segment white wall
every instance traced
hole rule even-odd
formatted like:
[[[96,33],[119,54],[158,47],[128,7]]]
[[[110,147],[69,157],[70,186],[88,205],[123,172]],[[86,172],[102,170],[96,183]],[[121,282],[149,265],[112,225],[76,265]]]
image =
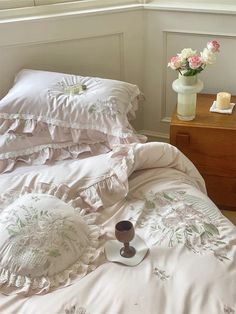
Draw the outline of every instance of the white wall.
[[[30,68],[70,73],[77,73],[81,75],[98,76],[123,80],[142,86],[143,62],[143,10],[136,9],[131,11],[102,13],[96,14],[77,15],[30,20],[5,23],[0,22],[0,96],[4,95],[11,85],[15,74],[22,68]],[[134,125],[137,129],[141,128],[141,121],[142,117],[140,113]]]
[[[176,103],[176,96],[171,87],[172,81],[177,78],[177,73],[167,68],[167,64],[170,57],[175,55],[183,49],[188,47],[202,51],[208,41],[212,39],[216,39],[220,42],[221,46],[220,52],[217,56],[217,61],[214,65],[210,66],[201,73],[199,77],[204,83],[204,93],[215,93],[224,90],[236,95],[236,63],[234,59],[236,55],[236,16],[233,14],[216,14],[193,12],[170,11],[150,9],[146,10],[145,49],[144,91],[146,95],[146,102],[143,128],[147,134],[158,137],[165,138],[169,131],[169,123],[171,115]]]
[[[185,11],[185,12],[154,8],[149,5],[146,9],[138,8],[100,12],[99,14],[90,14],[82,15],[78,14],[55,17],[9,22],[0,21],[0,96],[4,95],[12,83],[14,74],[23,67],[75,73],[83,75],[99,76],[123,80],[138,84],[145,94],[146,98],[143,109],[139,111],[138,118],[134,125],[138,129],[155,138],[164,140],[168,139],[170,117],[176,102],[176,95],[171,88],[171,84],[178,74],[167,68],[168,59],[185,47],[190,47],[201,51],[205,46],[207,41],[214,38],[218,39],[221,44],[221,51],[214,66],[208,68],[200,76],[204,83],[204,93],[214,93],[224,89],[236,95],[236,64],[234,60],[236,53],[236,15],[220,13],[216,14]]]

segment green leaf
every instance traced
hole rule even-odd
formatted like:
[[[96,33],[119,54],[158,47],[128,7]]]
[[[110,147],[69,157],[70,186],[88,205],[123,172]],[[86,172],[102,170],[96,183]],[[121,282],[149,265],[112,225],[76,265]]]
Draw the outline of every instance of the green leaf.
[[[53,250],[49,251],[49,256],[56,257],[60,256],[61,255],[58,249],[51,249]]]
[[[17,233],[17,232],[11,229],[7,229],[7,230],[10,236],[11,235],[16,235]]]
[[[22,228],[26,225],[20,220],[19,219],[19,223],[21,227]]]
[[[223,244],[223,245],[227,244],[223,241],[218,240],[216,243],[219,244]]]
[[[217,254],[218,259],[219,257],[221,261],[225,260],[229,260],[231,259],[226,256],[218,255]]]
[[[163,195],[165,198],[171,201],[173,201],[173,198],[168,195],[168,194],[164,192]]]
[[[195,226],[194,224],[190,226],[191,228],[194,232],[199,234],[199,231],[196,225]]]
[[[201,244],[203,244],[204,240],[204,238],[207,233],[204,231],[204,232],[200,234]]]
[[[149,200],[146,200],[146,207],[150,209],[156,208],[155,207],[155,203]]]
[[[204,223],[203,226],[206,232],[207,232],[213,235],[216,234],[214,235],[219,235],[219,232],[215,225],[214,225],[210,223],[211,224],[207,223]]]

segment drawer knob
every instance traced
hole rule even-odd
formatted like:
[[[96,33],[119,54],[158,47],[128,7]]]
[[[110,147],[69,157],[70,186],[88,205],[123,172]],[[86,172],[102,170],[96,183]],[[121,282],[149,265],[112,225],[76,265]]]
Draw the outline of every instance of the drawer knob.
[[[187,133],[177,133],[176,136],[176,143],[178,147],[178,145],[182,146],[186,146],[190,144],[190,135]]]

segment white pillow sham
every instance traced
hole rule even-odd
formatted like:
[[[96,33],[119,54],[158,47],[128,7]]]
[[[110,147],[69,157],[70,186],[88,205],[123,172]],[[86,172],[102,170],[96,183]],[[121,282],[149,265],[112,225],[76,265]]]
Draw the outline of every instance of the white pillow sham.
[[[128,120],[128,116],[133,115],[137,105],[137,98],[140,94],[139,88],[135,85],[124,82],[93,77],[85,77],[67,74],[43,71],[29,70],[26,69],[19,72],[15,79],[14,85],[9,92],[0,102],[0,135],[6,132],[31,133],[36,133],[40,123],[41,127],[48,130],[52,139],[58,139],[60,136],[60,141],[64,141],[64,134],[71,133],[71,140],[77,143],[86,143],[91,140],[91,136],[100,138],[101,142],[107,141],[112,147],[113,144],[139,142],[144,139],[136,134],[133,129]],[[84,92],[77,87],[86,86]],[[90,138],[85,138],[88,133],[91,133]],[[76,93],[80,90],[83,93]]]
[[[55,142],[46,136],[31,136],[27,134],[19,134],[7,133],[0,136],[0,172],[7,172],[12,170],[18,162],[22,162],[33,165],[41,165],[51,161],[56,161],[68,159],[79,159],[101,154],[109,152],[110,150],[109,146],[104,143],[95,143],[91,144],[87,143],[82,144],[78,144],[68,140],[64,142]]]

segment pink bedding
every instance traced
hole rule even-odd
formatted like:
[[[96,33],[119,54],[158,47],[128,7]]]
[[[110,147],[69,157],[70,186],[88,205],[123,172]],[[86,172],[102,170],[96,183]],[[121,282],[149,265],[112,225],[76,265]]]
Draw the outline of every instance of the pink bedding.
[[[99,245],[101,253],[96,260],[94,270],[89,271],[83,278],[73,277],[64,285],[56,289],[50,289],[39,295],[27,295],[20,291],[6,296],[0,288],[0,313],[13,314],[75,314],[137,314],[217,314],[236,313],[236,228],[222,214],[207,196],[204,181],[190,161],[171,145],[159,143],[124,145],[109,153],[80,160],[67,160],[48,165],[30,167],[25,165],[10,173],[0,175],[0,216],[6,204],[14,198],[24,186],[32,188],[42,182],[51,185],[64,184],[74,191],[75,196],[81,198],[89,211],[97,213],[96,223],[102,229],[102,240]],[[114,227],[117,222],[124,219],[132,221],[136,232],[146,243],[150,250],[143,262],[133,268],[107,261],[103,250],[105,242],[114,238]]]

